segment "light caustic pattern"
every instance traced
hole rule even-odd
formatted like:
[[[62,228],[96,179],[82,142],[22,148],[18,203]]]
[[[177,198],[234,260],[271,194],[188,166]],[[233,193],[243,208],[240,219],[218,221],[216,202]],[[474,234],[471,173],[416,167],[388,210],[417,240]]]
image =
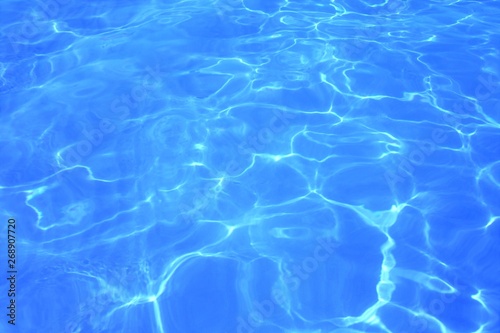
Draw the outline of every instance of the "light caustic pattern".
[[[419,332],[488,333],[499,332],[500,178],[500,58],[500,5],[498,1],[414,1],[380,0],[326,1],[218,0],[214,1],[84,2],[45,0],[39,2],[3,1],[0,122],[2,132],[0,182],[2,212],[18,220],[20,332],[339,333]]]

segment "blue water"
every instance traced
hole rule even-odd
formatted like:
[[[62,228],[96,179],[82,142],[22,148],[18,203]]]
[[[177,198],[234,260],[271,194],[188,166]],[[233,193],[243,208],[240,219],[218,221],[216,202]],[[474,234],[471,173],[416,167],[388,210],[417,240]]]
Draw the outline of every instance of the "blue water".
[[[0,285],[1,331],[27,333],[280,333],[434,333],[500,333],[500,1],[332,0],[280,0],[134,1],[6,0],[0,4],[2,41],[0,45],[0,172],[1,224]],[[9,297],[7,236],[10,218],[16,221],[15,297]],[[8,315],[11,298],[16,302],[15,326]]]

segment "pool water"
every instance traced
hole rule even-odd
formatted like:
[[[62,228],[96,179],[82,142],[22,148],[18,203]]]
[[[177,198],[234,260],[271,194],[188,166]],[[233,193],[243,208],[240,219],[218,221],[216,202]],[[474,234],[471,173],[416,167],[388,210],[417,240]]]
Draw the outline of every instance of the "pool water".
[[[0,191],[2,214],[2,332],[39,333],[362,333],[500,333],[500,1],[331,0],[280,0],[134,1],[6,0],[1,3],[0,84]],[[15,265],[9,268],[8,260],[15,251]],[[15,235],[8,236],[14,220]]]

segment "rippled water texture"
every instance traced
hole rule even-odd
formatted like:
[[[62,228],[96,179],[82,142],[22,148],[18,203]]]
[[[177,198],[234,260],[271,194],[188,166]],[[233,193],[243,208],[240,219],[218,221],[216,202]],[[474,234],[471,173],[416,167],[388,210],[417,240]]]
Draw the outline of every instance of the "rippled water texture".
[[[423,332],[500,333],[500,127],[500,1],[301,0],[99,1],[41,0],[37,2],[6,0],[1,3],[0,124],[0,190],[4,236],[9,216],[17,220],[17,321],[14,329],[5,316],[7,281],[1,276],[2,331],[28,333],[146,332],[171,333],[418,333]],[[6,242],[2,241],[2,270],[7,266]]]

